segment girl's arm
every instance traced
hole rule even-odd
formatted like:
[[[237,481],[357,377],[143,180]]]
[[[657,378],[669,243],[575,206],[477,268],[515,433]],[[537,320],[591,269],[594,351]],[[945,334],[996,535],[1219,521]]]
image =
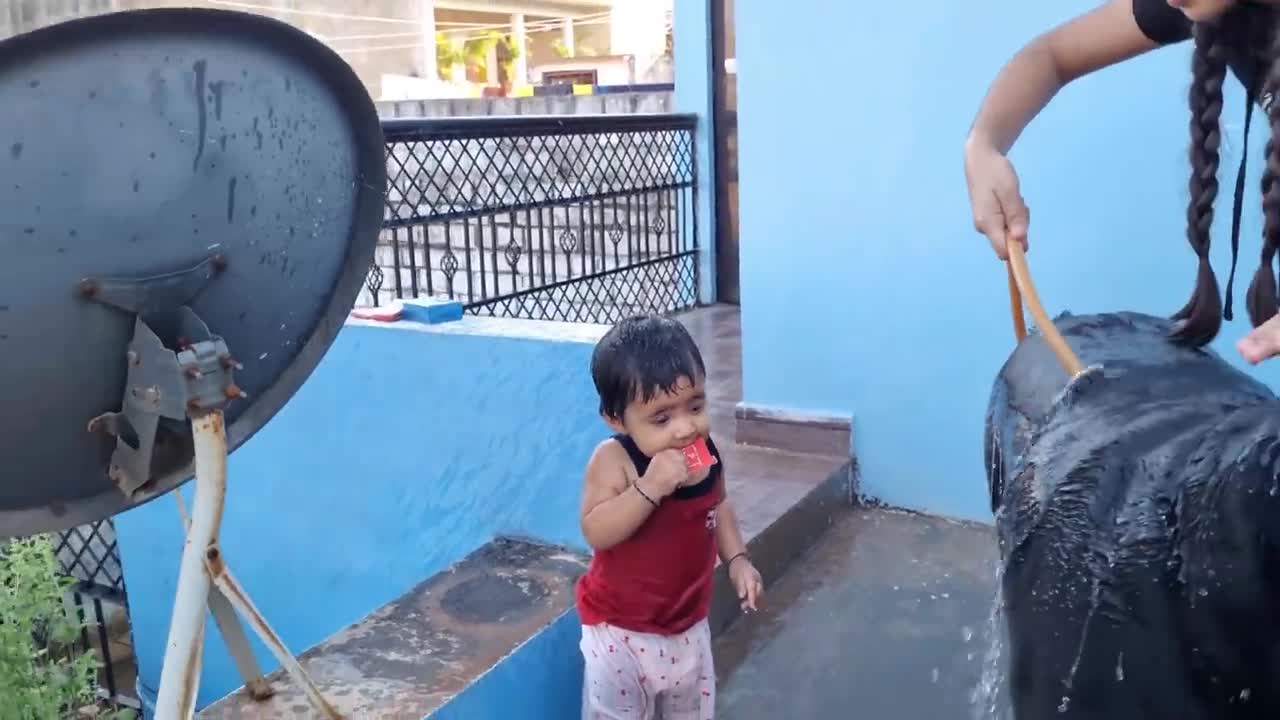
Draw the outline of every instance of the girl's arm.
[[[1037,37],[1015,54],[997,75],[980,108],[969,135],[969,143],[985,144],[1002,154],[1007,153],[1024,129],[1062,87],[1080,77],[1159,47],[1144,31],[1135,16],[1135,3],[1144,0],[1109,0],[1095,9],[1068,21]]]
[[[1015,54],[997,75],[981,105],[965,143],[965,169],[975,229],[987,237],[998,258],[1007,259],[1007,242],[1020,242],[1026,249],[1029,211],[1021,195],[1016,172],[1005,156],[1025,128],[1063,86],[1079,77],[1156,48],[1160,44],[1148,34],[1159,35],[1164,43],[1180,31],[1181,13],[1162,0],[1110,0],[1102,6],[1062,24],[1037,37]],[[1140,25],[1139,16],[1148,27]]]

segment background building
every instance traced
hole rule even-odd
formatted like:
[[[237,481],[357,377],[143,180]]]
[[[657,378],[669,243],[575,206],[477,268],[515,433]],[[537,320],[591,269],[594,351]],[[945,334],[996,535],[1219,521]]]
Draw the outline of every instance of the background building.
[[[533,83],[576,82],[611,84],[672,83],[671,46],[672,0],[0,0],[0,38],[71,18],[115,10],[176,6],[210,7],[263,14],[286,21],[325,41],[350,63],[377,100],[399,100],[510,94]]]

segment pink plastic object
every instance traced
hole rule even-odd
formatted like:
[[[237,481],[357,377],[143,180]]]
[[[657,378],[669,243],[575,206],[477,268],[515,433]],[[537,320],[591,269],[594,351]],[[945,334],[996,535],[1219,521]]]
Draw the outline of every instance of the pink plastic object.
[[[682,449],[685,457],[687,466],[689,470],[693,471],[714,465],[716,463],[716,459],[710,452],[704,439],[699,437],[694,443]]]
[[[392,322],[400,320],[403,314],[403,307],[399,302],[395,302],[390,305],[377,307],[366,307],[356,308],[351,311],[351,317],[362,319],[385,322]]]

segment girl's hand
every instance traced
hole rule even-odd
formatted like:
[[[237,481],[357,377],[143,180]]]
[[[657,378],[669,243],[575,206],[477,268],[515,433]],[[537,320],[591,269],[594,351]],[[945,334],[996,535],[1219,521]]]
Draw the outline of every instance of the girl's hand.
[[[757,610],[757,602],[763,591],[763,582],[760,574],[747,556],[741,555],[731,560],[728,569],[728,574],[740,599],[742,610]]]
[[[1024,249],[1028,249],[1027,234],[1030,213],[1021,196],[1016,172],[1007,158],[990,145],[971,138],[965,145],[965,169],[975,228],[987,237],[996,255],[1002,260],[1008,260],[1007,242],[1020,242]]]
[[[1246,361],[1252,364],[1256,364],[1280,354],[1280,315],[1276,315],[1262,325],[1256,328],[1237,343],[1237,348]]]

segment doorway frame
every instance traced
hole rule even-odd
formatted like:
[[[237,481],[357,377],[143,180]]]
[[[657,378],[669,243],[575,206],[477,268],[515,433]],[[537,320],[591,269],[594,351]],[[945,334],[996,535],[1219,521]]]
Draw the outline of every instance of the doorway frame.
[[[737,161],[730,166],[727,148],[727,138],[730,131],[737,132],[736,109],[731,120],[725,107],[724,85],[728,80],[725,33],[733,30],[726,26],[726,3],[735,0],[710,0],[710,24],[711,53],[709,58],[711,87],[710,138],[712,145],[714,187],[711,196],[714,221],[715,283],[716,303],[740,304],[740,234],[736,218],[729,218],[728,189],[731,169],[736,171]],[[737,181],[737,171],[731,180]],[[736,84],[736,71],[733,76]]]

